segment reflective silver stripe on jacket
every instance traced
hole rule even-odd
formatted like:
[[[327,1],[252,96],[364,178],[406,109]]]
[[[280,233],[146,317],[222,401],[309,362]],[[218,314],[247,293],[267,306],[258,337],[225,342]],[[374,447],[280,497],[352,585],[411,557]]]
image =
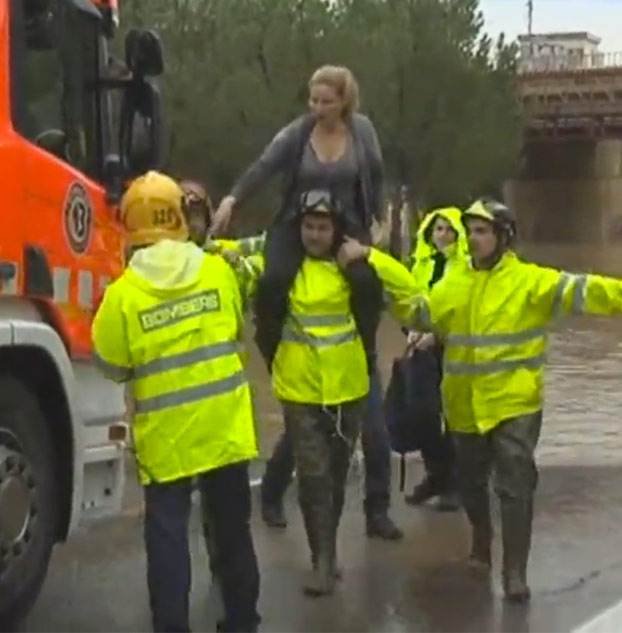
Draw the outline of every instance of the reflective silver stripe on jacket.
[[[293,330],[289,327],[285,327],[283,331],[282,340],[284,342],[305,344],[317,348],[332,346],[356,340],[358,337],[358,331],[354,329],[335,334],[322,336],[314,336],[310,334]]]
[[[238,242],[241,253],[246,256],[255,254],[262,251],[265,245],[265,234],[243,238]]]
[[[421,299],[421,297],[415,297],[414,301],[415,313],[414,322],[415,320],[415,327],[418,325],[422,326],[426,329],[432,329],[432,324],[430,310],[428,305],[426,301]]]
[[[229,342],[221,342],[203,346],[189,351],[155,359],[147,362],[136,367],[134,371],[134,378],[143,378],[160,373],[193,365],[202,362],[234,354],[241,351],[239,344],[235,342],[231,341]]]
[[[553,300],[552,313],[554,317],[559,317],[562,315],[563,303],[563,295],[566,288],[572,277],[573,276],[567,273],[562,273],[555,291],[555,295]]]
[[[290,318],[296,325],[304,327],[315,327],[330,326],[349,325],[354,319],[348,314],[343,313],[323,314],[309,314],[291,313]]]
[[[539,338],[546,335],[546,330],[543,326],[512,333],[471,335],[453,334],[448,335],[446,339],[448,343],[468,347],[488,347],[502,345],[518,344]]]
[[[574,276],[575,284],[572,302],[572,310],[574,314],[584,314],[585,298],[585,293],[587,282],[587,276],[583,274]]]
[[[106,377],[118,382],[124,382],[133,378],[133,372],[131,367],[122,366],[113,364],[106,361],[94,352],[93,356],[93,360],[96,365]]]
[[[207,383],[191,387],[187,387],[176,391],[148,398],[140,399],[136,399],[136,414],[142,414],[151,413],[165,409],[195,402],[227,393],[233,391],[239,387],[247,384],[246,374],[243,369],[234,374],[225,378]]]
[[[504,372],[522,368],[533,369],[541,367],[546,363],[546,354],[543,353],[537,356],[528,358],[478,363],[472,363],[445,361],[443,365],[444,372],[447,374],[460,375],[485,375]]]
[[[563,313],[563,295],[566,288],[570,282],[574,282],[572,298],[571,313],[576,314],[583,314],[585,301],[585,291],[587,283],[587,275],[583,274],[575,275],[563,272],[556,288],[553,304],[553,317],[561,317]]]

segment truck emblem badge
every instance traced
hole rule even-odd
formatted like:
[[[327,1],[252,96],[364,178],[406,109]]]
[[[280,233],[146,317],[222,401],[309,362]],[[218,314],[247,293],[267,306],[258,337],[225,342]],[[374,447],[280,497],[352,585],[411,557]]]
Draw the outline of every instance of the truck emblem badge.
[[[78,182],[74,182],[70,187],[64,203],[64,213],[63,211],[65,233],[71,250],[76,254],[82,254],[88,249],[91,239],[93,219],[93,214],[92,205],[86,190],[82,184]]]

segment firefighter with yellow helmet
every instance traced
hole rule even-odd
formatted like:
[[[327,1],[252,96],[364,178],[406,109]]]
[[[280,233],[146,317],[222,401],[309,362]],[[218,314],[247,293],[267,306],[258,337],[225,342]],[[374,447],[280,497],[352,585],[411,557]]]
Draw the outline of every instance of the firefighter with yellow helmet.
[[[256,609],[260,579],[250,528],[250,496],[248,462],[258,454],[250,390],[240,349],[243,315],[241,291],[232,268],[217,254],[206,254],[188,238],[188,228],[182,208],[183,191],[173,179],[156,172],[150,172],[132,182],[120,205],[131,256],[124,274],[109,286],[93,323],[93,339],[96,362],[106,377],[129,384],[134,405],[133,437],[145,499],[145,538],[148,582],[154,631],[189,631],[190,558],[187,535],[192,481],[197,478],[213,521],[214,537],[222,564],[220,576],[226,616],[219,626],[220,631],[256,631],[259,619]]]

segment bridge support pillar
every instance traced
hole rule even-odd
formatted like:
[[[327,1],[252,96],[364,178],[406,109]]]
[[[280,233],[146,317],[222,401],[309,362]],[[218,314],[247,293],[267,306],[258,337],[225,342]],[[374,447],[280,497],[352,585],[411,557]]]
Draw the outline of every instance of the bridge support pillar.
[[[506,200],[516,211],[522,238],[530,241],[607,243],[622,239],[622,140],[574,140],[531,142],[525,145],[517,177],[506,184],[505,191]]]

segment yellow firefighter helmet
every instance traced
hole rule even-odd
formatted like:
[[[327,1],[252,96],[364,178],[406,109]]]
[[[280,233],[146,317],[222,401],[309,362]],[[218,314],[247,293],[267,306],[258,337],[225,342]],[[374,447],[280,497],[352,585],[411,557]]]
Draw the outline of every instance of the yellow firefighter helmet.
[[[188,230],[182,207],[183,191],[174,179],[155,171],[150,171],[134,180],[124,195],[121,202],[121,218],[127,234],[127,240],[130,246],[142,246],[151,244],[164,239],[183,241],[188,240]]]

